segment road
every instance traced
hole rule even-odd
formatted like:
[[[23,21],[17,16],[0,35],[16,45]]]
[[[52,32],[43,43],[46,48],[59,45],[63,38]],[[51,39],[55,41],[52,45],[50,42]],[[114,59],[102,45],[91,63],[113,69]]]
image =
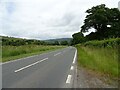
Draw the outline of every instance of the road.
[[[63,49],[54,51],[48,53],[40,54],[42,55],[37,55],[25,58],[24,58],[10,62],[4,63],[2,65],[2,88],[65,88],[72,87],[72,85],[74,78],[75,67],[76,57],[77,50],[73,47],[68,47]]]

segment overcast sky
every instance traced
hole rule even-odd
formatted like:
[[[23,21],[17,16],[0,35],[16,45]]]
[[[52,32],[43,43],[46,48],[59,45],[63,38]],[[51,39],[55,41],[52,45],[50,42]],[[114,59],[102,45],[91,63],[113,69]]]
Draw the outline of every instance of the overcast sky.
[[[117,8],[118,6],[118,1],[120,0],[1,0],[0,3],[0,26],[1,32],[0,30],[0,35],[5,35],[9,36],[26,38],[33,39],[37,39],[41,40],[57,38],[67,38],[72,37],[72,34],[80,31],[80,28],[83,23],[84,20],[86,15],[85,12],[87,9],[97,5],[104,4],[106,4],[107,7],[114,8],[114,7]]]

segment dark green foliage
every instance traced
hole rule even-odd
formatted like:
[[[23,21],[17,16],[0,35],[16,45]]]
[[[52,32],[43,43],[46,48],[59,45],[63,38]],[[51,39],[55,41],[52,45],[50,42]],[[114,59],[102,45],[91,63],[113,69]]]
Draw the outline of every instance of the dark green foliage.
[[[2,36],[2,43],[3,47],[5,45],[17,46],[26,45],[55,45],[53,44],[48,42],[37,40],[21,39],[19,38],[8,37]]]
[[[92,40],[98,39],[97,38],[99,35],[98,36],[96,32],[92,32],[88,35],[85,36],[87,37],[85,37],[87,41]]]
[[[68,45],[70,44],[66,41],[61,41],[60,44],[63,45]]]
[[[5,37],[5,36],[0,36],[0,37],[2,37],[2,44],[3,46],[8,46],[8,45],[11,45],[11,46],[21,46],[21,45],[60,45],[60,42],[62,42],[63,41],[63,44],[61,44],[61,45],[68,45],[70,43],[71,38],[66,38],[66,39],[55,39],[51,41],[47,41],[46,39],[45,41],[41,41],[41,40],[33,40],[33,39],[21,39],[21,38],[14,38],[14,37]],[[67,42],[66,40],[68,40]],[[62,40],[60,41],[60,40]],[[56,41],[55,41],[56,40]],[[65,41],[65,42],[64,41]]]
[[[44,41],[52,45],[55,45],[56,40],[57,42],[56,46],[57,45],[63,45],[60,43],[63,41],[67,41],[67,45],[71,45],[71,42],[72,38],[60,38],[56,39],[52,39],[46,40]],[[59,43],[60,44],[58,44],[58,43]],[[66,45],[66,44],[65,43],[65,45]]]
[[[84,24],[81,28],[81,31],[84,32],[88,32],[90,28],[93,28],[97,31],[94,33],[90,33],[92,34],[88,35],[87,39],[93,40],[95,39],[100,40],[105,38],[120,37],[120,11],[116,8],[112,8],[110,9],[103,4],[101,5],[99,5],[95,7],[91,7],[93,8],[87,10],[87,11],[85,12],[89,14],[87,15],[85,21],[84,19]],[[107,26],[109,25],[110,27]]]
[[[72,45],[80,43],[89,41],[94,40],[102,40],[112,38],[116,38],[120,38],[120,11],[116,8],[111,8],[111,9],[105,6],[105,4],[103,4],[93,7],[92,8],[87,10],[87,11],[85,12],[89,14],[87,15],[85,21],[84,19],[84,24],[81,28],[81,32],[80,32],[73,34],[73,36]],[[90,32],[88,31],[92,28],[96,29],[95,30],[95,32],[92,32],[88,35],[87,35],[84,37],[82,33],[86,32]],[[114,42],[114,39],[113,40],[113,41],[105,41],[104,45],[101,46],[106,46],[107,43],[110,42],[108,43],[112,43]],[[102,41],[101,42],[103,45]]]
[[[56,39],[51,39],[45,40],[45,42],[54,43],[55,41],[62,42],[60,41],[65,41],[70,42],[72,38],[58,38]]]
[[[72,44],[73,45],[84,42],[85,40],[84,36],[83,36],[82,32],[77,32],[79,33],[75,33],[71,36],[73,37]]]
[[[54,41],[53,45],[59,45],[59,42],[58,41]]]
[[[103,47],[114,48],[115,46],[115,48],[119,46],[120,46],[120,38],[114,38],[112,39],[100,40],[101,41],[97,40],[89,41],[84,43],[83,45],[86,46],[90,46],[99,47]]]

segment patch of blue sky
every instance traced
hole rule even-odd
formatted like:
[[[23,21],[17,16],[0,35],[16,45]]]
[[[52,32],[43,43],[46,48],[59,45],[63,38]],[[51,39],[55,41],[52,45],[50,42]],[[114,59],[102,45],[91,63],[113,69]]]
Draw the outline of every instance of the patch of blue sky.
[[[16,7],[15,2],[6,2],[6,9],[8,14],[11,14],[15,11]]]

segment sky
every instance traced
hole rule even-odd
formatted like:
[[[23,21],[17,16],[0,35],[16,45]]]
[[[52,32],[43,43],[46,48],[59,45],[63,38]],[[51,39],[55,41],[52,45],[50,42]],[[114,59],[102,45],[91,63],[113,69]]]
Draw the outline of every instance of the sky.
[[[42,40],[60,38],[71,38],[73,34],[80,31],[80,27],[85,23],[83,23],[86,15],[85,11],[93,6],[99,5],[102,4],[106,4],[107,7],[112,8],[117,8],[119,0],[1,0],[0,3],[0,35],[16,37],[31,39],[37,39]],[[91,33],[89,32],[84,35]],[[91,31],[94,31],[92,28]]]

